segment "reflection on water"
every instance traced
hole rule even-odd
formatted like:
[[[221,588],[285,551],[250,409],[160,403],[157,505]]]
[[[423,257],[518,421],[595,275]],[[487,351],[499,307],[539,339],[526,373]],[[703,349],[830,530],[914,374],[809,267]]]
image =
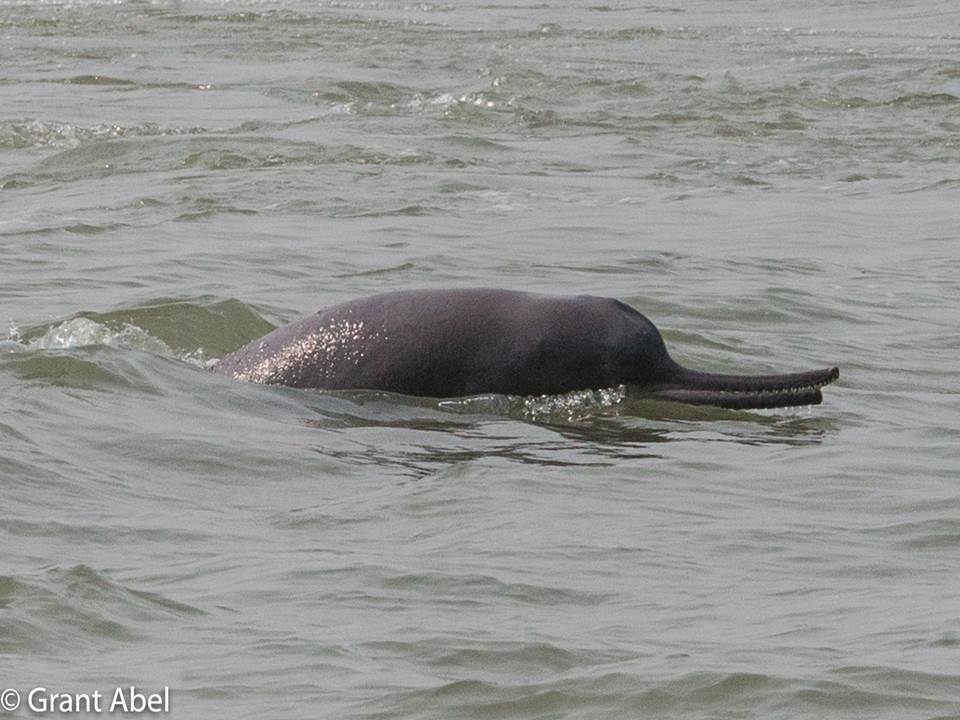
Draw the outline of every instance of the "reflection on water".
[[[316,445],[315,451],[343,460],[385,468],[400,467],[416,476],[427,475],[457,463],[498,458],[537,466],[614,466],[620,462],[660,458],[654,447],[669,442],[734,443],[750,446],[775,445],[801,446],[819,443],[838,428],[833,420],[817,416],[812,409],[785,410],[780,413],[730,410],[632,398],[626,390],[619,402],[601,407],[595,403],[596,393],[584,392],[575,395],[589,398],[581,407],[571,403],[572,393],[558,399],[554,406],[548,396],[531,399],[540,407],[551,406],[552,413],[531,421],[528,399],[492,395],[453,401],[406,397],[371,391],[330,392],[298,391],[304,394],[313,415],[302,422],[319,430],[334,431],[348,438],[349,449],[332,450]]]

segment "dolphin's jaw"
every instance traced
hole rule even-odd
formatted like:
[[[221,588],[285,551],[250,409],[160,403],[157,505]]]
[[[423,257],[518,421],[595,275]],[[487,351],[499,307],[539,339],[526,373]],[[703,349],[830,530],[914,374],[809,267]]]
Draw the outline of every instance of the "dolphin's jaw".
[[[700,405],[708,405],[736,409],[778,408],[820,404],[823,400],[820,388],[837,380],[839,376],[839,368],[833,367],[828,369],[781,375],[731,375],[704,373],[681,368],[677,375],[661,385],[645,389],[645,394],[657,399]]]

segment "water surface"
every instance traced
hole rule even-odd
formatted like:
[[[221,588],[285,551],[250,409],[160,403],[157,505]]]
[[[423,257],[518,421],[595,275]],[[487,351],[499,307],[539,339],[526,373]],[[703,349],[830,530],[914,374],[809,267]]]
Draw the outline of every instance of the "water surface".
[[[171,690],[172,717],[489,718],[942,718],[959,716],[960,408],[956,386],[960,301],[960,36],[952,3],[771,2],[426,4],[257,2],[0,3],[0,395],[0,688],[107,693],[122,685]],[[398,288],[478,285],[619,297],[656,321],[678,361],[710,371],[779,372],[838,364],[843,374],[820,407],[742,413],[651,402],[610,392],[536,401],[492,396],[445,403],[370,393],[325,394],[242,384],[205,372],[204,365],[272,328],[332,303]]]

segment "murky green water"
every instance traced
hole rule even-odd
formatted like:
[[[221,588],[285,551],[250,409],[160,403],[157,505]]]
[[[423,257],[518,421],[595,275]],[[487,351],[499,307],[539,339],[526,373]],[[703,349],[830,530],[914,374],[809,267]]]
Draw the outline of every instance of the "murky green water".
[[[957,391],[960,301],[960,37],[952,3],[866,3],[496,4],[181,2],[0,4],[0,353],[0,687],[20,691],[23,718],[30,689],[111,695],[118,686],[171,690],[170,716],[189,718],[960,718],[960,398]],[[819,407],[747,414],[587,393],[550,402],[488,397],[449,404],[361,392],[331,395],[238,383],[206,373],[203,365],[274,327],[334,302],[397,288],[476,285],[619,297],[653,318],[680,361],[706,370],[772,372],[839,364],[842,374]]]

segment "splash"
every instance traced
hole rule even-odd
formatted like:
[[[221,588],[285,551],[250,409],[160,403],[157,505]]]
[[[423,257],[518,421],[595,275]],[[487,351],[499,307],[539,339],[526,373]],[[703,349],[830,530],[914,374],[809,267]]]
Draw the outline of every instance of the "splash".
[[[100,346],[130,349],[176,358],[204,368],[214,362],[208,359],[203,348],[181,353],[176,352],[166,343],[140,327],[127,323],[116,327],[84,317],[77,317],[49,327],[42,336],[25,340],[21,331],[12,321],[9,326],[7,337],[0,341],[0,345],[11,352],[35,350],[53,350]]]
[[[587,389],[556,395],[544,395],[514,399],[514,410],[524,419],[537,422],[575,422],[582,421],[594,416],[613,412],[623,403],[627,396],[626,385],[595,390]]]
[[[584,421],[597,415],[615,413],[627,397],[626,385],[596,390],[582,390],[556,395],[545,395],[528,397],[492,394],[441,401],[438,406],[443,410],[460,414],[493,414],[506,415],[527,421],[537,422],[567,423]]]
[[[466,415],[474,414],[483,415],[509,415],[511,408],[511,397],[504,395],[490,394],[438,401],[438,407],[445,411]]]
[[[9,325],[7,338],[4,340],[16,343],[22,343],[22,338],[19,329],[13,321],[10,321]]]
[[[35,349],[65,349],[97,345],[120,347],[173,356],[173,351],[162,341],[154,337],[142,329],[125,323],[118,330],[85,317],[77,317],[49,328],[44,335],[29,342],[28,346]]]

